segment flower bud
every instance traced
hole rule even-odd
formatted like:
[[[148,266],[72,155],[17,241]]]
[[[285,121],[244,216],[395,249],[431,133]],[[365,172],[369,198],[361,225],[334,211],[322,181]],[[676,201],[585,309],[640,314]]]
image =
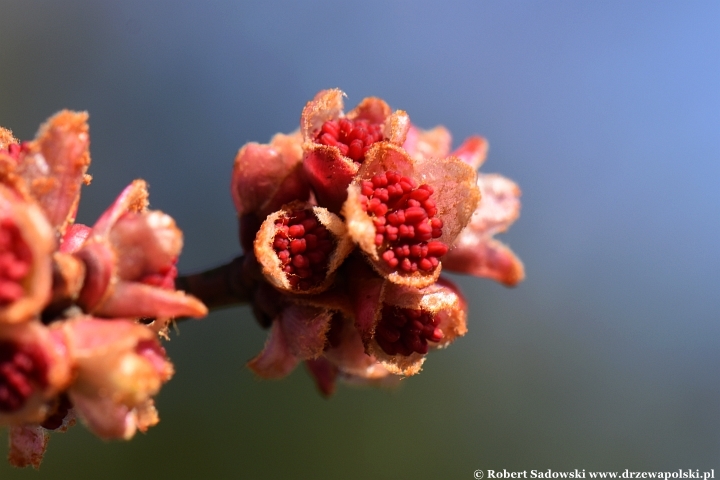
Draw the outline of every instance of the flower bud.
[[[147,190],[143,181],[137,180],[124,190],[116,201],[100,218],[93,227],[91,234],[75,255],[83,260],[87,270],[85,284],[80,294],[79,303],[86,311],[97,315],[111,317],[164,317],[187,316],[200,317],[207,314],[207,309],[199,300],[174,289],[174,280],[177,274],[175,265],[182,246],[182,234],[171,217],[157,211],[147,211]]]
[[[301,117],[301,130],[305,142],[303,148],[305,152],[304,165],[305,171],[320,204],[335,213],[339,212],[347,194],[347,188],[363,162],[370,147],[377,142],[387,142],[397,145],[403,145],[409,124],[409,119],[406,113],[402,111],[391,112],[390,107],[381,99],[372,97],[364,99],[356,108],[344,116],[342,112],[344,93],[336,88],[319,92],[314,99],[306,104]]]
[[[413,375],[419,372],[429,350],[446,346],[456,338],[466,333],[466,304],[459,291],[452,283],[442,278],[432,285],[420,289],[385,281],[379,287],[379,282],[369,277],[356,283],[356,322],[368,355],[374,356],[382,366],[392,373],[400,375]]]
[[[369,150],[364,163],[348,190],[348,198],[343,207],[350,235],[370,259],[375,270],[393,282],[420,288],[431,284],[438,278],[441,269],[440,260],[468,221],[478,202],[480,194],[475,182],[476,175],[469,166],[454,158],[413,161],[402,148],[386,143],[378,143]]]
[[[354,247],[352,242],[341,219],[324,208],[311,206],[300,202],[294,202],[285,206],[279,211],[269,215],[258,231],[254,246],[256,259],[262,266],[265,277],[270,284],[281,290],[305,294],[322,292],[331,284],[336,270]]]
[[[103,438],[130,438],[138,427],[146,428],[148,414],[154,412],[151,397],[158,393],[160,388],[173,374],[173,368],[152,330],[129,320],[105,320],[83,317],[65,322],[60,326],[67,340],[69,354],[75,365],[76,377],[69,391],[69,396],[80,417],[94,433]]]

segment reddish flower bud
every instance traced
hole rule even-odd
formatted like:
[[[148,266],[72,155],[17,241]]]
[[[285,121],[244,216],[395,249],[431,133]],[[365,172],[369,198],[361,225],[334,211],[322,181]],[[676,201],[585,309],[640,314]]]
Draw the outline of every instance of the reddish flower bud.
[[[352,242],[341,219],[324,208],[310,206],[299,201],[284,206],[282,210],[269,215],[260,228],[255,241],[255,256],[263,268],[263,272],[267,281],[277,288],[295,293],[317,293],[327,289],[332,282],[336,270],[354,247]]]
[[[469,166],[454,158],[414,161],[402,148],[386,143],[378,143],[369,150],[364,163],[348,190],[348,198],[343,207],[350,235],[370,258],[376,271],[393,282],[422,288],[434,282],[440,274],[440,259],[468,221],[477,204],[480,194],[475,183],[475,174]]]
[[[130,320],[105,320],[82,317],[61,323],[56,328],[64,334],[68,348],[68,353],[75,365],[76,377],[68,392],[78,414],[92,432],[103,438],[119,438],[130,439],[137,429],[143,430],[157,422],[157,416],[151,398],[173,374],[173,368],[153,331]]]
[[[0,323],[9,323],[26,321],[39,313],[51,297],[51,262],[50,255],[55,245],[54,236],[51,228],[40,209],[35,204],[21,200],[14,191],[0,184]]]
[[[302,171],[302,136],[298,132],[288,135],[276,134],[268,145],[249,143],[242,147],[236,156],[232,176],[231,193],[239,216],[254,214],[262,218],[277,210],[283,205],[294,200],[306,200],[309,195],[309,187]]]
[[[344,93],[336,88],[319,92],[314,99],[306,104],[301,117],[301,132],[305,141],[303,148],[305,152],[304,165],[305,171],[320,204],[336,214],[347,196],[346,189],[366,157],[369,147],[378,142],[388,142],[399,146],[404,142],[410,120],[404,111],[391,112],[390,107],[381,99],[372,97],[364,99],[356,108],[344,116],[342,97]]]
[[[147,211],[147,190],[143,181],[135,180],[93,226],[91,235],[75,255],[83,260],[87,271],[84,285],[79,298],[80,305],[88,312],[107,317],[167,317],[184,316],[201,317],[207,314],[207,309],[201,302],[193,297],[174,290],[174,279],[177,274],[175,265],[182,246],[182,234],[171,217],[157,211]]]
[[[381,279],[359,269],[354,272],[353,283],[355,315],[357,328],[363,340],[366,353],[372,356],[389,372],[400,375],[413,375],[419,372],[429,350],[446,346],[456,338],[466,333],[466,303],[455,286],[445,279],[439,279],[437,283],[421,289],[400,285]]]

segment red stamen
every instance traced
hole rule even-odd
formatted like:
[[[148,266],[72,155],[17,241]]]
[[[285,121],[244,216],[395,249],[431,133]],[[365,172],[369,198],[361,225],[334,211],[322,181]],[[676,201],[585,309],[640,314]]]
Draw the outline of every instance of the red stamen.
[[[7,305],[19,299],[24,293],[22,282],[30,272],[32,259],[31,251],[21,235],[19,228],[10,218],[0,219],[0,307]]]
[[[363,163],[365,155],[370,146],[374,143],[383,140],[383,126],[380,124],[372,124],[365,120],[351,120],[343,118],[338,120],[327,121],[322,126],[320,131],[316,137],[315,141],[320,144],[338,147],[343,155],[347,156],[357,163]]]
[[[318,222],[310,210],[300,210],[279,219],[275,223],[277,232],[273,242],[273,247],[279,259],[290,284],[296,290],[307,290],[319,284],[326,279],[329,257],[334,248],[334,242],[330,239],[328,230]]]
[[[406,309],[384,305],[381,318],[376,327],[375,338],[380,347],[389,355],[398,355],[409,356],[414,352],[425,354],[428,350],[428,342],[438,342],[443,338],[443,334],[439,327],[440,319],[431,313],[423,310]]]
[[[435,191],[428,185],[424,184],[417,187],[411,178],[401,176],[398,172],[390,171],[375,176],[361,184],[361,201],[368,215],[372,216],[376,231],[375,242],[382,258],[391,269],[397,269],[409,273],[417,271],[429,272],[436,268],[439,263],[439,258],[446,254],[448,249],[444,243],[432,239],[442,237],[443,220],[434,217],[437,213],[436,203],[430,198]]]
[[[45,387],[47,383],[47,375],[48,365],[43,355],[33,346],[19,344],[4,340],[0,345],[0,412],[11,413],[21,409],[36,386]]]

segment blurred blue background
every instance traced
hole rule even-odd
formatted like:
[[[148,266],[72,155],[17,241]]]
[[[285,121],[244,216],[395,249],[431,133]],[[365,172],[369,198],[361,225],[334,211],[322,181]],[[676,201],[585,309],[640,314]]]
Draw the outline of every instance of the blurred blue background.
[[[125,1],[121,2],[4,0],[0,2],[0,122],[22,139],[32,139],[40,123],[61,108],[90,111],[93,185],[85,189],[79,220],[91,223],[131,179],[145,177],[151,186],[151,206],[173,215],[186,234],[180,271],[189,272],[223,263],[238,253],[235,217],[227,186],[234,155],[245,141],[265,142],[276,132],[297,129],[301,108],[321,88],[338,87],[347,92],[349,109],[366,96],[380,96],[424,127],[447,125],[457,144],[473,132],[488,137],[492,149],[483,170],[516,179],[524,191],[521,219],[502,237],[526,263],[527,280],[512,291],[486,280],[458,277],[471,303],[469,334],[448,349],[431,354],[423,372],[391,392],[341,387],[332,400],[322,400],[302,367],[284,382],[258,382],[243,365],[262,348],[265,336],[245,308],[226,310],[199,322],[184,322],[168,347],[178,373],[159,395],[160,425],[128,443],[98,441],[81,427],[53,437],[41,472],[14,470],[0,461],[0,478],[258,478],[326,478],[369,479],[472,478],[474,469],[637,470],[720,469],[720,299],[720,27],[720,5],[716,2],[339,2]]]

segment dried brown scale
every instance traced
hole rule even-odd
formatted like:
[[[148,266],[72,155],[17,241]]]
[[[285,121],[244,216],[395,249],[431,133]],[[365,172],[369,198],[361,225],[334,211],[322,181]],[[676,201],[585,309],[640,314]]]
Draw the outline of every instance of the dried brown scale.
[[[277,233],[274,238],[273,247],[290,284],[293,289],[302,290],[307,290],[323,282],[327,276],[329,257],[335,247],[335,243],[329,231],[320,223],[310,210],[300,210],[281,217],[275,221]]]
[[[36,385],[42,387],[46,386],[48,382],[47,376],[48,366],[44,357],[34,348],[8,341],[2,341],[0,345],[0,412],[11,413],[20,410],[33,392]]]
[[[374,175],[371,180],[366,180],[361,183],[361,203],[366,212],[372,216],[376,234],[375,244],[381,257],[389,268],[408,273],[419,271],[432,272],[439,264],[439,258],[447,252],[447,245],[434,239],[442,237],[443,220],[435,217],[437,210],[435,202],[432,198],[434,191],[429,185],[424,184],[417,187],[413,180],[394,171]]]

